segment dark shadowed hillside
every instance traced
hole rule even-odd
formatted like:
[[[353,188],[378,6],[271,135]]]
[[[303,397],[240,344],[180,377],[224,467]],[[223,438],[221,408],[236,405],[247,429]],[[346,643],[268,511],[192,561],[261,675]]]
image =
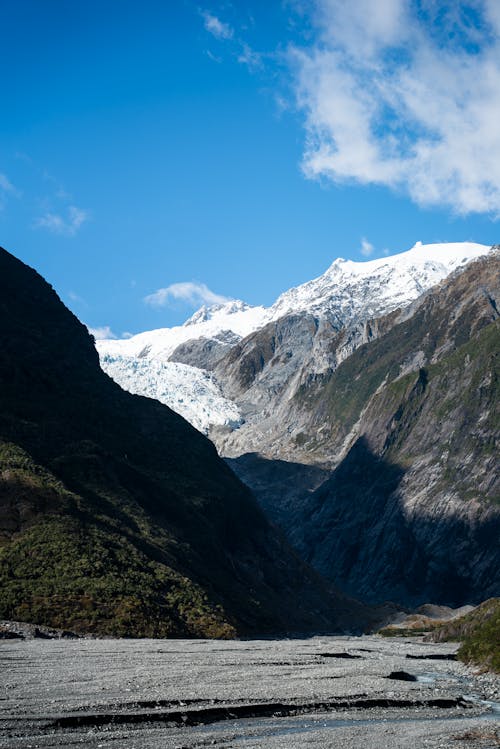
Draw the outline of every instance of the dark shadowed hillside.
[[[302,406],[310,413],[310,425],[322,429],[321,442],[312,451],[320,454],[346,443],[347,451],[326,483],[306,500],[292,535],[307,558],[351,593],[371,601],[389,598],[412,605],[430,601],[454,606],[477,602],[499,593],[500,580],[500,494],[498,448],[500,327],[496,301],[500,296],[500,260],[495,256],[475,263],[424,298],[415,310],[385,335],[359,348],[324,382],[301,392]]]
[[[296,556],[269,525],[250,493],[217,455],[214,446],[183,419],[156,401],[126,393],[101,371],[91,336],[39,275],[2,249],[0,260],[0,617],[104,634],[162,636],[230,636],[260,632],[328,630],[361,626],[365,609],[332,593]]]
[[[334,357],[355,334],[347,329],[322,338],[322,350],[329,351],[331,368],[324,373],[307,375],[307,361],[296,391],[267,390],[272,401],[267,422],[252,425],[266,457],[241,456],[230,461],[233,468],[254,489],[262,505],[272,513],[307,560],[351,595],[373,602],[389,599],[413,606],[429,601],[454,606],[477,602],[500,593],[500,478],[499,451],[500,259],[498,251],[466,267],[404,309],[367,323],[356,347],[337,364]],[[255,346],[255,334],[244,340],[240,347],[251,352]],[[293,489],[287,489],[290,471],[295,476]],[[278,441],[273,430],[280,427],[282,437]],[[318,486],[327,468],[330,475]],[[234,432],[233,442],[243,438]],[[278,460],[284,454],[289,462]]]

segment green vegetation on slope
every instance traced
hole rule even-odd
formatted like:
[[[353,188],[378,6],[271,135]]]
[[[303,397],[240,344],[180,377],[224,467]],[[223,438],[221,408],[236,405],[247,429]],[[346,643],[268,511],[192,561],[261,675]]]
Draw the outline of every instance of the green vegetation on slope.
[[[479,460],[495,454],[497,447],[496,439],[500,425],[500,323],[494,302],[488,299],[487,287],[499,289],[499,265],[497,257],[473,265],[440,292],[431,293],[412,317],[398,324],[381,337],[361,346],[332,372],[299,389],[296,399],[302,410],[311,413],[308,434],[300,434],[301,443],[309,442],[310,450],[327,459],[338,449],[361,417],[360,433],[376,432],[379,440],[385,431],[387,438],[380,446],[385,456],[403,467],[410,466],[417,455],[435,448],[447,452],[449,465],[443,472],[443,481],[453,485],[466,500],[471,489],[478,495],[477,483],[467,484],[470,471],[461,469],[461,457],[467,452]],[[493,482],[489,491],[479,491],[485,500],[498,501]],[[422,417],[438,427],[427,431],[415,428]],[[323,437],[318,442],[318,429]],[[419,369],[416,360],[423,362]]]
[[[436,641],[461,641],[462,644],[458,652],[458,657],[465,662],[469,662],[500,673],[500,598],[494,598],[484,602],[468,614],[445,624],[432,634],[432,639]]]
[[[20,448],[2,442],[0,449],[0,461],[2,468],[1,486],[4,499],[8,491],[18,508],[22,500],[27,525],[22,533],[6,534],[0,544],[0,617],[105,635],[167,636],[194,635],[220,637],[235,636],[235,629],[228,621],[221,607],[210,604],[203,590],[186,577],[181,575],[161,560],[161,549],[168,548],[168,538],[161,539],[161,529],[156,530],[156,540],[142,525],[142,531],[134,531],[118,518],[93,515],[86,511],[81,497],[66,490],[61,482],[30,459]],[[157,551],[158,560],[143,547],[147,540]],[[8,517],[4,514],[4,529]]]

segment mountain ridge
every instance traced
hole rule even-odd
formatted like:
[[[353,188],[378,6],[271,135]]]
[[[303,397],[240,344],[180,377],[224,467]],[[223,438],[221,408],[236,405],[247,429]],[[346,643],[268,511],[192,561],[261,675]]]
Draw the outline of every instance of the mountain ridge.
[[[329,631],[360,626],[371,617],[366,608],[338,594],[307,567],[269,524],[251,494],[217,455],[213,444],[179,416],[157,401],[126,393],[101,370],[92,337],[40,276],[7,252],[0,249],[0,538],[0,618],[32,622],[102,635],[216,637],[296,631]]]
[[[199,310],[182,326],[141,333],[126,340],[98,340],[96,344],[103,368],[127,389],[134,381],[134,392],[156,397],[175,408],[205,433],[209,433],[212,427],[238,426],[245,418],[245,414],[236,414],[229,402],[216,400],[209,388],[203,389],[203,375],[191,370],[193,381],[200,392],[198,414],[194,404],[180,403],[177,390],[178,370],[172,362],[212,371],[229,350],[250,335],[289,314],[308,314],[321,320],[338,330],[348,324],[360,323],[398,308],[402,302],[409,303],[465,263],[489,251],[489,247],[473,243],[459,243],[424,245],[418,243],[408,251],[393,256],[359,262],[336,259],[321,276],[283,293],[271,307],[251,307],[236,299]],[[137,367],[138,359],[164,364],[163,368],[156,366],[157,377],[145,377],[143,369]],[[220,384],[222,398],[225,388]],[[214,383],[217,389],[217,376]]]
[[[499,348],[500,255],[497,250],[450,277],[405,309],[378,320],[381,334],[361,344],[337,366],[305,381],[290,399],[272,404],[267,420],[247,424],[250,445],[261,443],[260,460],[252,466],[233,433],[231,466],[254,489],[262,505],[279,521],[304,557],[346,591],[372,602],[389,598],[411,606],[429,601],[456,606],[481,600],[499,593],[500,486],[498,482]],[[296,496],[290,513],[289,501],[275,486],[287,472],[279,467],[279,460],[293,461],[304,483],[304,491]],[[312,465],[331,472],[318,487],[314,474],[309,486],[306,481]],[[343,341],[332,337],[333,352]]]

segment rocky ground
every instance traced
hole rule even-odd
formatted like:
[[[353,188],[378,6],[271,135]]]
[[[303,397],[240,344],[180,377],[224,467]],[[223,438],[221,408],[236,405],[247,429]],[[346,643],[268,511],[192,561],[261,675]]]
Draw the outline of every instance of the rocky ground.
[[[492,674],[477,674],[454,659],[454,644],[425,643],[414,639],[387,639],[369,636],[254,641],[7,639],[0,642],[0,748],[5,749],[72,747],[131,749],[190,749],[207,746],[284,749],[302,747],[355,749],[482,748],[500,746],[500,679]]]

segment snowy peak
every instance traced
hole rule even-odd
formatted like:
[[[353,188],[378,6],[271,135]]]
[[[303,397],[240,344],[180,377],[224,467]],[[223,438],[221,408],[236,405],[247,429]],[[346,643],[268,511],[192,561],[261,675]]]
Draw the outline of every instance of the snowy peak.
[[[228,316],[241,312],[244,312],[251,309],[251,306],[240,300],[231,300],[222,304],[208,305],[204,305],[193,314],[182,326],[190,326],[195,325],[213,320],[223,320]]]
[[[419,241],[409,250],[389,256],[365,261],[353,261],[340,258],[336,259],[323,276],[336,274],[340,271],[354,275],[369,275],[375,273],[382,267],[387,266],[400,271],[410,266],[418,267],[426,263],[442,266],[451,270],[489,252],[491,246],[469,242],[451,243],[433,243],[425,245]]]
[[[281,295],[271,309],[273,320],[291,312],[306,311],[318,315],[325,315],[340,325],[387,313],[414,300],[424,292],[441,281],[456,269],[489,252],[489,246],[473,243],[453,243],[424,245],[419,241],[414,247],[405,252],[391,256],[360,262],[340,258],[334,261],[322,276],[290,290]]]
[[[145,357],[167,361],[172,354],[179,345],[188,341],[203,338],[217,338],[229,332],[241,338],[262,327],[269,319],[269,311],[263,307],[253,307],[238,300],[209,307],[204,306],[200,309],[182,325],[171,328],[165,328],[144,332],[127,339],[115,340],[96,340],[96,346],[99,353],[112,356]]]
[[[144,332],[125,340],[100,340],[96,342],[98,351],[112,355],[137,356],[167,360],[180,343],[200,338],[216,338],[229,331],[239,337],[244,337],[283,315],[305,311],[321,316],[336,317],[342,325],[365,316],[381,315],[412,301],[459,267],[476,258],[489,252],[490,246],[472,243],[424,244],[419,242],[408,251],[392,256],[360,262],[337,258],[323,275],[283,293],[271,307],[251,306],[240,300],[233,300],[220,304],[200,307],[183,325]]]

